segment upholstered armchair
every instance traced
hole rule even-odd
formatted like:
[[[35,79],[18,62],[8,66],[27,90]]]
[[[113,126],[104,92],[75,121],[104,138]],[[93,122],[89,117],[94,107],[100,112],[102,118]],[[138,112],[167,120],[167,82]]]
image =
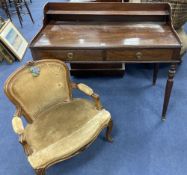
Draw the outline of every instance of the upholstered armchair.
[[[7,96],[16,107],[16,111],[13,117],[12,122],[13,128],[15,132],[19,137],[19,141],[23,146],[25,152],[28,157],[29,162],[35,171],[37,175],[44,175],[46,168],[58,162],[69,158],[77,154],[86,148],[95,140],[102,130],[106,127],[106,140],[111,141],[110,135],[112,128],[112,120],[109,112],[103,108],[100,102],[99,97],[91,88],[83,84],[78,84],[70,82],[69,72],[67,66],[62,62],[58,60],[49,60],[49,59],[29,63],[19,69],[9,77],[5,84],[4,89]],[[93,101],[80,98],[72,98],[72,89],[78,89],[93,99]],[[22,115],[28,123],[24,128],[22,121]]]

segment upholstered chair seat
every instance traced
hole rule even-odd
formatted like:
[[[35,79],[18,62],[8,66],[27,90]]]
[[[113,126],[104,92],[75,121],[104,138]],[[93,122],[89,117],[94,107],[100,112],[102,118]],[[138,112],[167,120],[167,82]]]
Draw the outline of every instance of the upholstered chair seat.
[[[39,114],[37,119],[31,124],[27,125],[25,131],[25,135],[27,139],[28,143],[33,151],[32,155],[27,158],[31,164],[35,169],[42,168],[50,162],[57,161],[60,159],[65,159],[73,154],[89,143],[96,138],[103,128],[107,126],[111,118],[109,113],[105,110],[98,111],[93,103],[86,100],[80,99],[76,99],[72,101],[67,103],[58,103],[47,109],[40,114]]]
[[[58,60],[44,60],[42,61],[33,62],[24,66],[11,75],[5,84],[5,92],[10,99],[15,105],[17,109],[13,118],[12,123],[14,131],[19,135],[19,141],[23,146],[24,150],[28,157],[28,161],[35,170],[37,175],[41,175],[45,174],[45,169],[55,163],[69,158],[79,153],[89,146],[97,137],[104,128],[107,127],[106,138],[107,140],[111,141],[110,133],[112,129],[112,120],[109,112],[103,108],[100,102],[99,97],[91,88],[83,84],[78,84],[70,82],[68,69],[64,63]],[[72,89],[77,89],[94,99],[92,100],[77,98],[72,98]],[[21,115],[25,117],[28,123],[24,128],[21,118]]]

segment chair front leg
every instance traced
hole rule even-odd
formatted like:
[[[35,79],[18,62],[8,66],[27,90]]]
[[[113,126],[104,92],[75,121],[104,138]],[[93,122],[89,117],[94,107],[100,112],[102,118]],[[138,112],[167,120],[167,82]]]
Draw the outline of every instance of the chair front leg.
[[[106,140],[110,142],[114,141],[113,140],[111,136],[112,129],[113,127],[113,122],[111,118],[110,120],[107,127],[106,134]]]
[[[36,175],[45,175],[45,168],[40,168],[42,169],[35,169],[35,171]]]

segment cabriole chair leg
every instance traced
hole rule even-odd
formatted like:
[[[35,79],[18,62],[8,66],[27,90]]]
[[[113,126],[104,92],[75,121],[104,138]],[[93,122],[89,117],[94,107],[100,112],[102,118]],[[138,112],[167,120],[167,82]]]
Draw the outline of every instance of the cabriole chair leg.
[[[42,169],[35,169],[35,171],[36,175],[45,175],[45,168],[40,168]]]
[[[112,142],[113,141],[111,135],[112,130],[113,126],[113,122],[114,121],[110,120],[107,127],[106,134],[106,140],[110,142]]]

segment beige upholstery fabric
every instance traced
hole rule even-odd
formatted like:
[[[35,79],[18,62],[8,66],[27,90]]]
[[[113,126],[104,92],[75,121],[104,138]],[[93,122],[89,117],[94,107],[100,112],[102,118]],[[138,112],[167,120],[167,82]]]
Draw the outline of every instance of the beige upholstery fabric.
[[[69,76],[67,76],[68,73],[65,66],[60,61],[56,62],[48,61],[49,62],[37,63],[34,66],[40,67],[40,75],[37,77],[33,77],[32,72],[31,74],[29,70],[30,66],[26,66],[20,70],[16,73],[16,76],[13,75],[10,79],[11,79],[11,84],[10,89],[9,89],[14,97],[18,103],[22,106],[23,110],[27,112],[27,115],[34,120],[38,113],[43,110],[43,108],[55,103],[58,101],[69,101],[70,99],[71,93],[68,87],[68,80]]]
[[[182,55],[186,52],[187,48],[187,36],[186,32],[185,32],[183,27],[179,29],[178,28],[177,32],[181,41],[182,41],[182,45],[181,54]]]
[[[83,91],[84,93],[90,96],[94,93],[92,89],[86,85],[81,83],[80,82],[77,86],[79,90]]]
[[[17,112],[20,116],[24,116],[29,122],[24,130],[21,119],[15,116],[12,121],[13,128],[17,134],[21,134],[20,140],[24,139],[22,143],[24,149],[28,156],[28,160],[34,169],[45,168],[57,162],[71,157],[83,149],[96,138],[103,128],[107,126],[111,118],[110,113],[105,110],[97,110],[94,102],[82,99],[72,99],[71,84],[69,78],[67,67],[64,63],[58,60],[46,60],[48,59],[34,62],[34,66],[40,68],[40,76],[33,76],[30,70],[31,64],[24,66],[18,70],[6,81],[4,89],[8,97],[15,105],[18,110]],[[93,90],[85,85],[79,83],[78,88],[89,95],[93,95]],[[99,103],[98,98],[96,103]]]
[[[34,122],[33,124],[29,125],[25,128],[25,135],[29,144],[34,152],[28,159],[33,168],[40,168],[49,164],[49,163],[63,159],[71,155],[92,141],[108,123],[110,119],[110,113],[105,110],[97,111],[93,103],[89,101],[81,99],[76,99],[71,102],[66,104],[60,103],[53,106],[40,114]]]
[[[20,134],[22,134],[24,131],[24,129],[22,121],[20,118],[21,117],[14,116],[12,120],[13,131],[14,129],[15,133]]]

